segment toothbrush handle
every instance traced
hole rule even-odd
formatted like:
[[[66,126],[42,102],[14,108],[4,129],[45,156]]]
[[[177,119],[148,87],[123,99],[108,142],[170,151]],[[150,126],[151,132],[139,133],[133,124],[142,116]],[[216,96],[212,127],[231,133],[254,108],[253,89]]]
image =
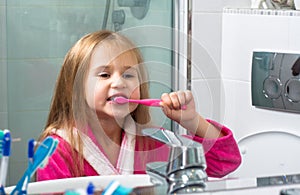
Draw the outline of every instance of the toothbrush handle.
[[[129,100],[129,102],[137,103],[142,104],[147,106],[160,107],[160,103],[162,101],[159,99],[143,99],[139,100]],[[187,106],[186,108],[186,105],[184,105],[180,108],[183,110],[186,110]]]
[[[4,186],[5,188],[6,183],[6,179],[8,166],[9,162],[9,157],[7,156],[3,156],[2,158],[1,165],[0,180],[1,186]]]
[[[126,100],[131,103],[135,103],[144,105],[149,106],[160,107],[159,103],[162,101],[159,99],[139,99],[141,100],[130,99]]]
[[[160,103],[162,101],[159,99],[142,99],[141,101],[140,99],[138,103],[142,104],[147,106],[160,107]]]

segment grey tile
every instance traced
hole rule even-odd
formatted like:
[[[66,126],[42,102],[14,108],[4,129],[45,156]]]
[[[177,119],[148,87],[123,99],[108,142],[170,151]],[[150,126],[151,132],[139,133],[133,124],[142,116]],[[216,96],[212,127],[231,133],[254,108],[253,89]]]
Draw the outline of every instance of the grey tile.
[[[22,140],[11,143],[12,144],[11,159],[12,162],[25,161],[27,158],[27,144],[28,140],[33,138],[36,139],[38,138],[41,132],[44,127],[48,113],[48,111],[35,111],[33,112],[10,112],[9,115],[9,129],[11,132],[13,138],[17,138]]]
[[[2,59],[6,59],[7,52],[6,35],[6,7],[0,5],[0,60]]]
[[[0,58],[0,93],[0,112],[7,112],[7,71],[6,60],[1,60]]]
[[[7,186],[12,186],[17,184],[17,183],[21,178],[27,167],[27,161],[20,161],[18,162],[10,162],[9,167],[7,179]]]
[[[63,57],[72,45],[82,36],[90,32],[98,30],[101,26],[103,16],[94,13],[103,13],[103,10],[98,7],[73,7],[63,6],[59,7],[53,6],[45,7],[33,6],[31,7],[8,7],[7,14],[7,42],[8,46],[7,54],[10,59],[21,58],[52,58]]]
[[[40,59],[38,60],[22,60],[8,61],[8,99],[9,111],[27,111],[48,110],[51,99],[57,76],[61,66],[62,59],[53,60],[47,59]]]
[[[8,129],[8,113],[6,112],[0,112],[0,129],[4,130],[2,129]]]

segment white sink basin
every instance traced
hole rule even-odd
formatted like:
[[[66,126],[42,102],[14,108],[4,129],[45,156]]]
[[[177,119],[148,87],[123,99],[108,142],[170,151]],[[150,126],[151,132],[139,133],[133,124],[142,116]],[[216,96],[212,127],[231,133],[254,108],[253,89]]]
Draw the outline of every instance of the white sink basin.
[[[110,182],[114,181],[118,181],[121,185],[125,187],[132,188],[142,186],[150,186],[154,185],[150,181],[150,175],[143,174],[139,175],[121,175],[99,176],[95,176],[83,177],[63,179],[43,181],[39,182],[35,182],[29,183],[27,194],[31,194],[54,193],[61,193],[71,189],[85,189],[91,181],[93,183],[97,190],[101,190],[105,189]],[[12,186],[5,189],[6,193],[10,194],[14,187]]]

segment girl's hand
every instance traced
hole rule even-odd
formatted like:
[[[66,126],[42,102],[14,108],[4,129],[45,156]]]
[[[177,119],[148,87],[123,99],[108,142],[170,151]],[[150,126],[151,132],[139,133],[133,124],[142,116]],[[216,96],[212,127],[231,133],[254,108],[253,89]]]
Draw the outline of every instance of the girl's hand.
[[[194,99],[191,91],[187,90],[188,91],[182,91],[172,92],[168,94],[166,93],[162,94],[161,98],[162,102],[160,104],[165,115],[169,118],[175,121],[191,133],[200,137],[207,138],[216,138],[224,136],[222,132],[196,112]],[[182,106],[186,106],[186,108],[182,110]]]
[[[195,104],[192,92],[188,90],[184,91],[180,91],[162,94],[161,98],[162,102],[161,103],[162,109],[165,115],[172,120],[176,121],[178,123],[190,131],[194,131],[198,124],[198,119],[199,115],[196,111],[195,108]],[[187,107],[183,110],[182,108],[183,106]]]

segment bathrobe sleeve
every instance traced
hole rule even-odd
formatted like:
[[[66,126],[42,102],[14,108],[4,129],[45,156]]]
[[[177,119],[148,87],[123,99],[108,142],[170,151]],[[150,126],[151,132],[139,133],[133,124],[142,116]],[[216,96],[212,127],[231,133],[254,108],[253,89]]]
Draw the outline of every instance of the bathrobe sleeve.
[[[212,124],[219,129],[224,135],[223,137],[215,139],[206,139],[196,136],[191,138],[195,141],[202,143],[205,153],[207,167],[206,171],[209,177],[217,177],[219,178],[225,176],[230,173],[237,169],[241,163],[241,157],[239,149],[237,144],[230,129],[212,120],[207,120]],[[187,136],[190,137],[192,136]]]

